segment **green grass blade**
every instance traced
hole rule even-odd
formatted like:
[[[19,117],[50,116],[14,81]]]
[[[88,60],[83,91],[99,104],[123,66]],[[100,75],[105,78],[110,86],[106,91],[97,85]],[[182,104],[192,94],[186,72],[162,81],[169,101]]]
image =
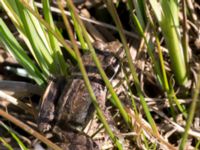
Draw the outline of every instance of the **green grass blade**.
[[[52,28],[49,24],[49,23],[44,20],[40,15],[40,14],[31,8],[27,3],[22,0],[19,0],[23,6],[29,10],[31,14],[35,16],[41,24],[45,27],[47,31],[52,33],[55,37],[62,45],[67,51],[70,55],[71,55],[72,59],[76,60],[76,57],[74,52],[70,47],[65,41],[65,40],[57,30],[56,31],[53,29]]]
[[[15,26],[19,27],[21,26],[21,22],[19,17],[19,13],[17,9],[16,1],[10,0],[1,0],[0,2],[4,9],[8,14],[11,19],[15,25]],[[13,5],[10,5],[11,4]]]
[[[156,28],[151,18],[151,16],[149,16],[149,21],[151,25],[151,27],[153,30],[156,41],[158,53],[159,54],[160,66],[162,74],[159,76],[162,76],[163,80],[162,82],[163,88],[167,93],[167,98],[168,96],[171,112],[173,117],[175,120],[175,113],[174,109],[173,102],[174,101],[181,113],[182,112],[185,118],[186,116],[187,118],[187,113],[184,107],[181,105],[176,97],[176,95],[173,88],[172,83],[169,83],[168,81],[166,72],[164,63],[164,59],[163,58],[160,44],[157,33],[155,28]]]
[[[161,69],[159,62],[160,61],[156,61],[156,59],[153,53],[153,50],[150,45],[149,42],[148,42],[143,29],[142,28],[139,21],[135,15],[133,13],[132,15],[133,19],[140,35],[144,38],[145,44],[146,44],[148,53],[153,63],[155,73],[156,73],[159,83],[161,84],[164,89],[168,87],[164,87],[164,85],[163,85],[165,81],[164,81]]]
[[[11,1],[2,1],[4,8],[7,12],[13,22],[16,26],[18,30],[21,34],[24,40],[28,47],[43,73],[47,78],[51,75],[65,75],[67,71],[67,67],[63,57],[62,54],[61,50],[57,41],[53,36],[52,33],[47,33],[43,25],[39,22],[42,22],[39,20],[24,7],[20,1],[21,0],[15,0],[13,7]],[[34,2],[30,1],[28,6],[32,8],[30,9],[34,9],[34,13],[38,13],[37,9],[34,6]],[[52,18],[48,20],[48,21],[52,23],[52,24],[48,25],[53,28],[51,32],[56,32],[53,23]],[[50,18],[52,14],[48,13],[44,13]],[[16,21],[13,16],[17,16],[17,17]]]
[[[197,144],[195,146],[195,150],[199,150],[200,146],[200,140],[198,140]]]
[[[139,21],[142,28],[144,29],[145,27],[146,22],[145,19],[146,21],[145,17],[145,13],[146,15],[145,10],[145,4],[144,0],[132,0],[134,1],[128,0],[128,6],[131,11],[132,11],[131,13],[133,13],[133,5],[134,4],[135,9],[137,17]]]
[[[28,148],[26,148],[26,147],[23,143],[11,129],[6,125],[2,122],[0,122],[0,125],[6,129],[8,131],[18,144],[20,146],[21,150],[28,150]]]
[[[0,137],[0,140],[3,144],[8,150],[13,150],[13,147],[12,149],[11,145],[8,144],[4,139],[5,138]]]
[[[100,62],[99,61],[94,49],[91,43],[87,32],[82,22],[79,18],[79,17],[76,16],[76,20],[77,19],[79,24],[81,25],[83,33],[85,40],[87,43],[92,56],[94,62],[99,71],[99,72],[107,87],[110,93],[115,101],[116,104],[120,112],[128,126],[130,127],[131,125],[130,119],[122,104],[114,90],[110,82],[109,81],[109,80],[102,67]],[[75,15],[77,14],[75,13],[74,13]]]
[[[181,142],[179,146],[179,150],[184,150],[187,140],[188,136],[188,132],[191,126],[195,113],[199,98],[200,84],[200,74],[199,72],[198,76],[196,88],[195,88],[193,97],[192,102],[190,108],[189,114],[187,120],[184,134],[183,134]]]
[[[18,30],[21,34],[25,42],[29,48],[29,49],[37,62],[42,70],[46,75],[46,77],[49,73],[48,71],[46,62],[42,59],[41,55],[41,51],[37,51],[37,49],[35,49],[39,47],[33,47],[36,46],[31,44],[34,44],[30,41],[30,37],[32,39],[30,35],[27,35],[27,31],[29,33],[33,33],[31,34],[36,35],[38,34],[38,30],[39,30],[42,29],[38,27],[38,23],[36,20],[36,22],[32,20],[31,16],[27,13],[25,12],[26,14],[26,18],[22,12],[26,11],[21,5],[20,6],[19,0],[13,1],[15,2],[11,1],[2,0],[1,3],[3,4],[4,8],[11,19],[16,26]],[[38,37],[37,36],[33,36],[35,39],[31,41],[37,42],[42,36]],[[45,39],[41,41],[45,43]],[[17,19],[13,18],[17,16]],[[40,46],[40,43],[38,43],[38,46]],[[39,28],[36,31],[35,29]],[[32,31],[28,30],[31,29],[32,29]],[[33,26],[36,25],[36,27]],[[42,33],[41,30],[40,32]]]
[[[75,17],[73,12],[71,11],[73,10],[70,10],[72,19],[73,21],[75,30],[79,40],[81,44],[82,49],[84,50],[88,49],[87,44],[85,42],[83,35],[83,33],[80,26],[77,21]]]
[[[8,51],[14,56],[17,60],[27,71],[30,75],[36,82],[36,83],[40,85],[44,85],[45,81],[45,79],[42,75],[38,68],[36,67],[32,61],[27,55],[26,53],[19,44],[7,27],[6,25],[0,17],[0,40]]]
[[[18,10],[20,13],[20,18],[22,21],[23,26],[25,35],[28,39],[28,41],[29,41],[33,51],[31,51],[35,59],[46,76],[49,76],[51,71],[52,73],[53,71],[51,65],[53,64],[53,60],[51,56],[50,57],[49,48],[50,48],[47,41],[46,41],[44,33],[42,28],[40,25],[40,24],[37,19],[28,12],[26,8],[24,8],[18,0],[16,1]]]
[[[52,33],[48,32],[48,36],[51,47],[50,52],[52,57],[54,61],[54,63],[57,67],[55,68],[57,73],[59,73],[63,76],[64,75],[66,75],[67,71],[67,66],[64,59],[58,40],[54,37]],[[56,30],[56,28],[54,24],[52,14],[51,15],[49,0],[42,0],[44,16],[45,20],[48,22],[52,29]]]
[[[171,0],[169,1],[163,0],[159,3],[155,0],[149,0],[150,4],[153,9],[163,33],[169,52],[171,63],[172,69],[173,71],[177,82],[182,85],[183,84],[187,81],[187,77],[186,62],[184,56],[184,54],[180,39],[180,37],[178,29],[179,24],[178,21],[178,8],[177,4],[178,4],[177,0]]]
[[[105,116],[104,116],[102,111],[99,106],[95,95],[91,85],[89,79],[87,75],[86,68],[85,70],[84,64],[81,58],[81,56],[74,38],[74,36],[72,32],[72,30],[66,17],[64,13],[64,10],[59,1],[57,1],[62,14],[63,19],[67,30],[69,34],[77,57],[77,61],[80,69],[83,76],[84,81],[89,93],[94,106],[97,113],[106,130],[110,137],[113,141],[119,150],[122,150],[122,146],[118,139],[117,139],[109,126],[107,121],[106,120]],[[76,17],[76,14],[75,14],[73,5],[71,1],[69,1],[68,8],[69,6],[71,10],[74,15],[74,17]],[[84,30],[82,24],[80,24],[80,28],[81,26],[84,32]],[[76,22],[81,21],[77,19],[77,18],[73,18],[77,20],[78,21]],[[83,36],[86,34],[88,33],[84,33]]]
[[[142,92],[139,81],[137,74],[132,61],[131,55],[129,49],[127,45],[127,42],[124,34],[123,31],[122,25],[113,4],[112,1],[107,0],[106,3],[107,1],[108,10],[109,10],[112,17],[115,22],[116,25],[119,32],[120,37],[122,41],[126,54],[126,55],[128,62],[130,68],[131,74],[133,77],[134,81],[137,91],[138,94],[140,98],[141,102],[143,108],[147,118],[153,130],[157,135],[158,133],[158,131],[155,123],[150,113],[149,109],[142,93]]]

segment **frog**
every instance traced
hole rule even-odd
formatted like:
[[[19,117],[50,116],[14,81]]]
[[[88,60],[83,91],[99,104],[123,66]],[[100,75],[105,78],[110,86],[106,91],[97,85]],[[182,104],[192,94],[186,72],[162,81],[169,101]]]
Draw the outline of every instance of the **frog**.
[[[40,106],[38,117],[38,126],[40,131],[44,133],[50,131],[50,130],[54,131],[57,127],[63,132],[69,129],[73,130],[75,134],[81,133],[76,131],[79,131],[85,127],[94,115],[95,109],[82,76],[77,66],[70,70],[72,71],[71,78],[62,77],[58,77],[50,81],[44,93],[41,101]],[[119,61],[116,55],[121,50],[122,46],[119,41],[115,41],[107,43],[97,42],[94,45],[98,58],[109,79],[112,80],[116,74],[116,69],[119,68]],[[93,90],[99,105],[102,111],[104,112],[106,108],[105,107],[107,89],[97,69],[92,57],[91,53],[87,52],[82,57],[83,62],[85,67]],[[90,138],[86,136],[88,139]]]

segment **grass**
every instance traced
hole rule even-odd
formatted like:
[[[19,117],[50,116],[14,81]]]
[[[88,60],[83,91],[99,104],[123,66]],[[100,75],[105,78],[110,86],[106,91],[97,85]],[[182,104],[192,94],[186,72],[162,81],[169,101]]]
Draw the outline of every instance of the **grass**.
[[[125,149],[125,145],[130,149],[136,147],[140,149],[156,149],[160,148],[173,149],[178,148],[182,150],[189,146],[198,147],[198,143],[199,133],[191,134],[191,130],[195,121],[194,116],[199,117],[196,112],[199,96],[200,85],[199,82],[199,61],[189,57],[189,42],[196,38],[188,39],[189,30],[185,27],[191,25],[186,22],[191,20],[191,14],[186,13],[188,6],[185,0],[179,2],[175,0],[169,1],[163,1],[149,0],[148,3],[136,0],[124,2],[114,3],[110,0],[105,0],[104,5],[98,4],[106,8],[101,10],[108,14],[101,19],[107,20],[107,16],[116,27],[118,32],[113,34],[115,39],[121,41],[124,49],[125,55],[123,59],[119,59],[121,66],[121,73],[114,80],[118,79],[119,85],[113,86],[114,81],[110,82],[98,58],[92,43],[92,37],[95,41],[95,32],[88,28],[85,23],[80,18],[72,1],[68,1],[66,7],[70,11],[70,16],[66,17],[63,5],[59,0],[57,2],[60,13],[55,15],[51,10],[52,7],[48,0],[42,0],[42,11],[38,9],[33,1],[17,0],[13,2],[12,0],[3,0],[0,2],[2,11],[5,11],[7,16],[14,26],[25,44],[25,46],[19,42],[19,37],[13,34],[5,19],[0,18],[0,41],[3,48],[15,58],[20,65],[25,69],[29,76],[32,83],[35,83],[42,88],[46,87],[50,78],[58,78],[62,76],[70,77],[70,69],[72,64],[76,62],[81,72],[92,101],[97,113],[99,121],[103,124],[103,128],[94,130],[92,136],[95,141],[95,137],[102,132],[109,135],[114,147],[118,149]],[[94,62],[109,92],[111,112],[116,123],[115,127],[121,132],[117,134],[105,117],[103,112],[98,105],[98,101],[94,93],[83,62],[81,58],[80,48],[84,50],[88,50],[91,54]],[[131,51],[131,39],[124,33],[131,27],[139,36],[141,40],[137,40],[141,47],[136,47],[136,57],[133,56],[133,51]],[[185,127],[183,134],[177,130],[173,132],[178,135],[170,135],[168,141],[163,135],[169,132],[161,127],[164,125],[171,130],[175,129],[174,124],[179,124]],[[39,132],[35,135],[27,130],[25,131],[38,138],[49,146],[55,149],[59,148],[39,136]],[[19,143],[21,149],[26,149],[26,146],[13,134],[10,135]],[[154,92],[158,97],[150,97],[147,93],[151,93],[154,87],[158,87],[159,91]],[[37,112],[33,106],[29,107],[32,103],[25,102],[21,108],[30,108]],[[120,13],[120,9],[127,13],[128,20],[123,20]],[[12,147],[1,136],[0,141],[9,149]],[[0,115],[12,122],[8,116],[2,115],[7,113],[1,109]],[[126,134],[133,132],[137,133],[133,136],[123,136],[123,132]],[[121,88],[120,92],[126,96],[123,99],[117,91]],[[171,137],[178,139],[173,144],[170,139]],[[189,140],[194,140],[196,144],[191,143],[187,145]],[[98,5],[92,4],[92,7],[99,9]],[[59,27],[59,20],[65,28]],[[180,14],[183,14],[183,19],[179,18]],[[181,116],[181,122],[176,121]],[[14,123],[20,127],[20,122]],[[194,53],[193,55],[198,58],[198,54]],[[151,85],[148,85],[146,81],[150,81]],[[139,65],[140,61],[145,67]],[[122,74],[120,82],[118,78]],[[88,11],[95,11],[91,9],[88,8]],[[190,30],[194,30],[191,26]],[[189,103],[186,99],[190,99]],[[163,103],[162,107],[159,103]],[[32,118],[36,117],[32,114]]]
[[[20,149],[25,150],[29,150],[27,148],[19,138],[14,132],[14,131],[10,129],[7,125],[2,122],[0,122],[0,125],[9,132],[12,137],[18,144],[20,148]],[[12,148],[2,137],[1,139],[2,143],[9,149],[13,149]]]

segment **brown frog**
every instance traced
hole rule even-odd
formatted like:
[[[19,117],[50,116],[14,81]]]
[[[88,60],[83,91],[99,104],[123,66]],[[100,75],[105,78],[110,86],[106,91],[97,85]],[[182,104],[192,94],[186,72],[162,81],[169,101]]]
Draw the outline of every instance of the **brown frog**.
[[[61,130],[65,131],[70,128],[75,129],[78,127],[84,127],[92,117],[94,110],[95,110],[88,92],[86,88],[80,72],[78,67],[72,68],[72,78],[68,79],[61,77],[51,81],[45,92],[41,102],[38,118],[38,123],[39,129],[43,132],[49,131],[51,129],[56,126],[61,128]],[[94,45],[98,57],[105,71],[110,79],[114,77],[116,73],[116,68],[118,68],[119,64],[117,59],[114,55],[118,52],[122,46],[119,42],[114,41],[107,44],[99,42],[96,42]],[[104,111],[105,107],[104,108],[106,97],[106,88],[103,81],[100,76],[96,67],[92,59],[91,54],[84,54],[82,58],[88,74],[92,87],[101,109]]]

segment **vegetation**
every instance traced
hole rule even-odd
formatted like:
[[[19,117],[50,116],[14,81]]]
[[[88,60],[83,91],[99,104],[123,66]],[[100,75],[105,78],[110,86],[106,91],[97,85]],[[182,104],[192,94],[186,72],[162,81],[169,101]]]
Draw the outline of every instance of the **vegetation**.
[[[98,1],[77,2],[72,0],[64,1],[58,1],[41,0],[43,2],[23,0],[0,0],[1,11],[0,28],[1,65],[0,69],[2,78],[0,85],[0,114],[2,118],[0,129],[4,132],[0,133],[0,148],[14,149],[14,146],[23,149],[28,149],[42,144],[34,139],[38,139],[53,149],[61,149],[60,147],[39,133],[36,127],[36,121],[38,110],[39,100],[43,93],[38,94],[37,89],[44,91],[50,79],[64,76],[70,78],[71,67],[77,63],[84,80],[97,114],[83,131],[93,138],[102,149],[178,149],[199,149],[199,117],[198,104],[200,87],[199,34],[200,23],[197,18],[199,17],[195,11],[199,11],[199,3],[186,0],[159,0],[132,0],[114,2],[110,0]],[[97,56],[92,42],[98,40],[107,43],[116,39],[122,43],[125,55],[119,59],[120,71],[113,80],[109,80]],[[108,90],[107,103],[110,112],[116,124],[112,125],[108,122],[99,106],[84,65],[81,56],[85,51],[89,51],[98,70]],[[10,88],[3,88],[6,80],[10,80],[19,87],[24,83],[32,87],[37,84],[36,88],[29,88],[24,94],[22,85],[20,89]],[[15,92],[12,96],[4,92],[3,89]],[[23,70],[26,74],[19,73],[19,69]],[[110,140],[105,140],[108,133]],[[13,60],[8,62],[7,58]],[[20,113],[22,109],[24,113]]]

